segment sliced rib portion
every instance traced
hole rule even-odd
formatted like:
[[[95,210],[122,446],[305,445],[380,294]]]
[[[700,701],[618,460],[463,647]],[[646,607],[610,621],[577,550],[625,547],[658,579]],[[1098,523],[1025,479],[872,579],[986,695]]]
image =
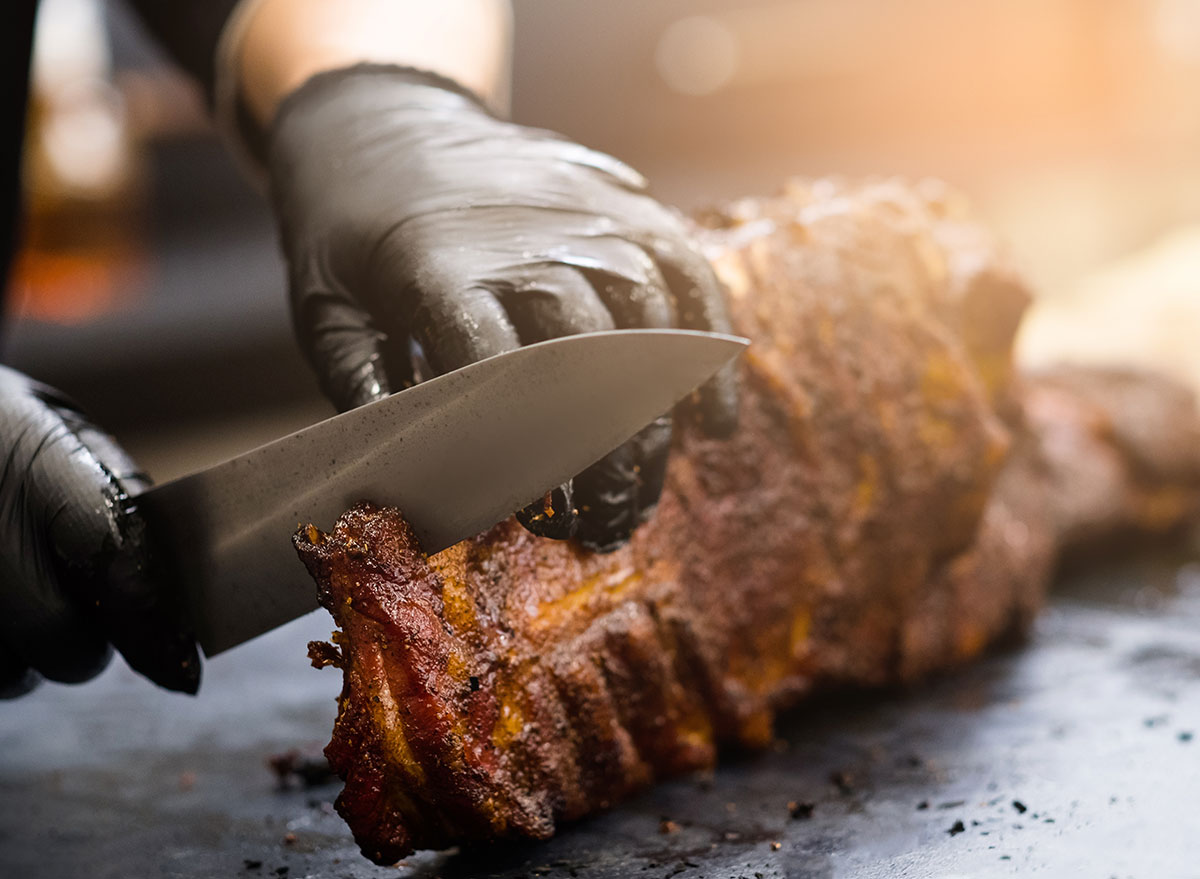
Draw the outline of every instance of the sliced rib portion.
[[[367,857],[388,864],[410,851],[479,838],[551,836],[557,824],[609,806],[654,779],[713,764],[719,744],[761,747],[769,742],[775,713],[817,688],[887,684],[960,663],[1028,626],[1063,544],[1133,527],[1161,531],[1196,509],[1200,446],[1162,443],[1163,431],[1197,431],[1196,413],[1172,387],[1150,379],[1083,376],[1014,380],[1009,348],[1028,294],[951,192],[937,185],[817,183],[795,183],[777,199],[742,202],[708,217],[701,236],[728,289],[737,331],[754,340],[741,365],[743,400],[739,430],[725,442],[680,429],[659,510],[627,546],[606,556],[530,536],[512,520],[427,559],[398,511],[362,505],[344,515],[328,535],[311,526],[297,534],[297,545],[340,629],[331,645],[313,644],[314,662],[342,667],[346,679],[328,758],[347,783],[337,805]],[[1132,402],[1161,420],[1149,432],[1123,420]]]

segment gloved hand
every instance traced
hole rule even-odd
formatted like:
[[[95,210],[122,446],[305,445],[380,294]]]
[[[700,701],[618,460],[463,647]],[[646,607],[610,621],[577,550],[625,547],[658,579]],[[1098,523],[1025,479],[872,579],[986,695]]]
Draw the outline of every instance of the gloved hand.
[[[643,178],[621,162],[545,131],[518,126],[491,116],[473,97],[439,77],[403,68],[367,65],[316,76],[283,101],[268,139],[270,186],[288,262],[294,327],[327,395],[343,410],[380,398],[425,377],[411,341],[434,373],[442,373],[524,344],[577,333],[633,327],[730,331],[722,293],[708,262],[690,245],[679,216],[647,196]],[[555,515],[547,515],[541,500],[526,510],[521,519],[534,532],[556,537],[575,536],[600,550],[618,546],[651,511],[661,491],[671,431],[669,414],[546,499]],[[736,421],[735,373],[727,368],[696,396],[702,424],[716,436],[730,432]]]
[[[41,676],[66,683],[87,680],[106,666],[114,644],[133,668],[165,688],[196,693],[201,666],[193,639],[179,630],[178,616],[159,577],[145,527],[130,496],[149,482],[112,438],[90,423],[70,400],[12,370],[0,366],[0,447],[4,454],[0,475],[0,697],[14,697],[34,687]]]

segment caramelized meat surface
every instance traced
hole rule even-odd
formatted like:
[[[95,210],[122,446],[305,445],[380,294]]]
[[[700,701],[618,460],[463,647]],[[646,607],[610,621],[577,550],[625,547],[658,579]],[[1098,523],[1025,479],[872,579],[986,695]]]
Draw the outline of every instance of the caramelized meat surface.
[[[410,851],[481,838],[550,836],[558,824],[607,807],[657,778],[712,765],[719,745],[762,747],[770,741],[775,713],[817,688],[887,684],[962,662],[1029,624],[1063,544],[1130,528],[1165,530],[1195,511],[1200,446],[1162,443],[1164,429],[1198,430],[1195,412],[1169,384],[1083,375],[1014,380],[1009,347],[1028,295],[951,193],[934,184],[794,184],[778,199],[742,202],[710,218],[701,238],[727,287],[737,330],[754,341],[742,361],[741,425],[732,439],[717,441],[680,429],[658,512],[625,548],[603,555],[531,536],[512,519],[430,558],[422,552],[399,511],[364,504],[346,513],[328,534],[309,525],[295,542],[340,630],[331,644],[312,645],[314,663],[342,667],[345,683],[328,758],[347,783],[337,805],[369,859],[390,864]],[[1137,425],[1125,423],[1132,399],[1143,413]]]

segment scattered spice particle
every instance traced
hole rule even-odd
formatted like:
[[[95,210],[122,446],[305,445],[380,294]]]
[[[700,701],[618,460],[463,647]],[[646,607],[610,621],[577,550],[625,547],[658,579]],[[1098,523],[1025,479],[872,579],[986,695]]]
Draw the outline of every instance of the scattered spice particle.
[[[243,864],[245,870],[259,870],[262,866],[263,862],[261,860],[251,859],[244,859]]]
[[[1001,857],[1000,855],[1000,860],[1011,860],[1011,856],[1007,855],[1002,855]]]
[[[662,834],[670,834],[678,832],[680,828],[677,823],[667,818],[662,818],[659,824],[659,832]]]
[[[296,834],[292,832],[288,832],[284,837],[283,841],[285,845],[291,846],[295,844],[297,840]]]
[[[937,808],[941,810],[955,809],[965,805],[966,800],[957,800],[953,801],[950,801],[939,803]]]
[[[772,851],[779,851],[782,847],[780,842],[772,841],[770,845]]]
[[[281,789],[287,789],[295,785],[304,788],[310,788],[326,784],[337,778],[327,760],[320,751],[307,752],[295,749],[269,757],[268,764],[275,773]]]
[[[954,836],[965,831],[966,828],[961,820],[956,820],[947,832],[949,835]]]
[[[1044,818],[1044,823],[1052,824],[1055,823],[1055,819],[1051,818]]]
[[[287,866],[283,866],[276,868],[275,873],[278,876],[286,876],[288,873],[290,868]]]
[[[810,802],[804,802],[790,801],[787,805],[790,818],[794,820],[806,820],[811,818],[814,812],[815,804]]]
[[[1193,740],[1194,736],[1193,732],[1189,731],[1182,731],[1178,733],[1177,739],[1182,743],[1187,743]]]
[[[836,771],[830,775],[830,781],[837,789],[841,794],[846,795],[853,793],[854,789],[854,776],[848,772],[842,771]]]
[[[916,809],[920,811],[928,810],[930,808],[930,804],[928,800],[923,800],[917,804]]]
[[[730,842],[739,840],[741,838],[741,834],[737,832],[731,831],[727,831],[723,833],[723,839]]]
[[[1154,728],[1165,724],[1170,718],[1166,715],[1158,715],[1143,719],[1144,726],[1148,728]]]
[[[1012,806],[1018,813],[1023,814],[1027,811],[1027,806],[1018,800],[1012,800]]]

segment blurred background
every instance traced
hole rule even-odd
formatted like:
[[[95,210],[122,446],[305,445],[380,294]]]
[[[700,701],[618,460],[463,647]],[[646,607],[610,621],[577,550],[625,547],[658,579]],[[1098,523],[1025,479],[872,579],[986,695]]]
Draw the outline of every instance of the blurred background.
[[[514,116],[616,154],[648,174],[659,196],[686,209],[731,196],[773,192],[788,175],[877,174],[943,177],[967,192],[1050,304],[1117,297],[1123,303],[1152,287],[1176,290],[1175,313],[1193,299],[1200,275],[1200,0],[742,0],[517,1]],[[206,119],[202,100],[147,40],[120,0],[42,0],[35,61],[36,87],[27,151],[28,231],[11,290],[4,360],[77,396],[160,480],[221,459],[329,414],[290,338],[282,269],[266,205],[228,162]],[[1060,314],[1054,338],[1097,335]],[[1190,357],[1194,334],[1183,333],[1176,343]],[[1131,333],[1109,314],[1118,342]]]

